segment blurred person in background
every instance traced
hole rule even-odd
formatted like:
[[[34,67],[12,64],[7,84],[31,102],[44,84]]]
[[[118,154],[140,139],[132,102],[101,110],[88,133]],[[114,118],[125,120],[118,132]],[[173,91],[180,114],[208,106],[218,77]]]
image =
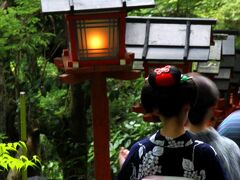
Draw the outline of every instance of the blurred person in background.
[[[214,128],[210,126],[210,121],[214,114],[214,110],[216,105],[219,98],[219,93],[218,89],[213,81],[204,76],[197,73],[188,73],[188,76],[190,76],[196,85],[197,89],[197,97],[196,102],[189,112],[189,121],[187,127],[192,134],[192,135],[195,140],[199,140],[209,144],[214,148],[218,155],[220,159],[221,163],[223,167],[229,174],[232,180],[240,180],[240,152],[239,148],[236,143],[229,139],[220,135]],[[225,125],[224,129],[229,129]],[[238,118],[240,121],[240,112]]]

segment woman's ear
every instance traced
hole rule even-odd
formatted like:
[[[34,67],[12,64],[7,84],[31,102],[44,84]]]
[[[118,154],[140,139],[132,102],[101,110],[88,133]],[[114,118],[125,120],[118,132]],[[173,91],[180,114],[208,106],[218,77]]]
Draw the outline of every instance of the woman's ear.
[[[187,104],[183,105],[183,106],[179,114],[180,119],[184,119],[185,121],[188,120],[188,116],[190,109],[190,104]]]

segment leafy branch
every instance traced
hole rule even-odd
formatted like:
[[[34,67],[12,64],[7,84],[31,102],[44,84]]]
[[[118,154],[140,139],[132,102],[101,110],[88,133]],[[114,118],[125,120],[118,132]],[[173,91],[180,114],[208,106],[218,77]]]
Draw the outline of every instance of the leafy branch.
[[[37,156],[33,156],[33,160],[29,160],[26,156],[22,155],[21,154],[19,158],[12,157],[20,151],[26,152],[27,150],[26,144],[24,142],[20,141],[19,142],[9,143],[0,143],[0,173],[3,172],[11,170],[17,170],[19,173],[21,170],[25,170],[29,167],[38,168],[38,167],[36,164],[36,163],[41,164],[39,159]]]

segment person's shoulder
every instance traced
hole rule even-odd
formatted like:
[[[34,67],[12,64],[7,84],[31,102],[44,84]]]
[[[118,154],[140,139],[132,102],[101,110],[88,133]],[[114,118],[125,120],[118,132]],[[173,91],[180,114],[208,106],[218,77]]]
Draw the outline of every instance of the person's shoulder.
[[[215,142],[220,144],[226,148],[231,149],[231,148],[235,148],[239,149],[238,145],[231,139],[220,134],[215,129],[211,127],[210,129],[209,127],[209,132],[211,132],[211,134],[215,137],[214,140]],[[205,142],[209,143],[206,141],[205,141]]]
[[[131,146],[131,150],[134,151],[135,151],[142,147],[147,148],[147,147],[151,148],[155,142],[156,141],[155,138],[159,136],[159,131],[157,131],[152,134],[141,139],[137,141]]]
[[[194,149],[200,153],[204,155],[214,156],[218,155],[217,154],[214,148],[210,145],[202,141],[196,140],[194,142]]]
[[[147,137],[146,137],[142,138],[142,139],[137,141],[132,145],[131,149],[137,149],[143,145],[147,144],[149,140],[149,138]]]
[[[156,134],[155,132],[153,135],[147,136],[142,138],[137,141],[131,146],[131,150],[136,150],[143,146],[145,146],[150,143],[150,136],[151,138],[154,134]]]
[[[237,110],[233,112],[225,119],[231,118],[234,118],[239,119],[240,117],[240,110]]]
[[[238,126],[240,123],[240,110],[238,110],[233,112],[225,118],[218,127],[217,130],[219,132],[223,131],[224,133],[228,128],[229,127],[233,128],[234,127],[238,127]]]
[[[231,139],[227,137],[223,136],[221,136],[221,139],[223,143],[221,143],[229,149],[234,150],[232,149],[237,149],[239,152],[240,150],[237,144]]]

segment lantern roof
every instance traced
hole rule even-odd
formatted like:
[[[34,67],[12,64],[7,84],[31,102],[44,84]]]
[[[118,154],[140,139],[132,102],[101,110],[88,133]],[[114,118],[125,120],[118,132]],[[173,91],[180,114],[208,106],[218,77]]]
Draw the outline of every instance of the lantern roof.
[[[214,79],[230,79],[231,75],[231,68],[220,68],[218,75],[214,76]]]
[[[218,80],[214,80],[214,82],[219,90],[220,91],[224,91],[225,92],[229,89],[230,83],[229,78],[228,80],[224,80],[216,79]]]
[[[226,40],[223,40],[223,42],[222,55],[235,55],[235,35],[228,35]]]
[[[210,61],[204,62],[199,62],[198,61],[197,66],[196,68],[197,72],[205,74],[217,74],[219,73],[220,65],[220,61],[208,60]]]
[[[124,7],[126,2],[126,9],[129,10],[140,8],[154,7],[156,1],[152,0],[41,0],[41,4],[42,12],[45,13],[58,13],[63,12],[61,13],[73,11],[74,12],[89,12],[94,11],[92,12],[107,10],[114,10],[119,9]]]
[[[236,36],[240,35],[240,31],[236,30],[214,30],[214,34],[217,35],[217,34],[222,35],[223,35],[224,33],[225,37],[226,38],[222,39],[222,55],[226,56],[231,55],[235,56],[234,55],[236,54],[235,49],[235,44]]]
[[[231,73],[232,69],[230,68],[220,68],[219,71],[218,75],[214,76],[214,81],[216,84],[216,85],[220,91],[227,91],[230,85]]]
[[[226,38],[222,40],[222,56],[220,64],[221,69],[222,68],[231,68],[233,69],[235,65],[236,58],[235,47],[235,40],[237,33],[237,31],[226,31],[228,30],[223,31],[217,30],[219,31],[214,31],[220,33],[224,33],[226,34]]]
[[[200,73],[209,74],[218,74],[219,72],[220,65],[220,61],[222,57],[222,53],[221,55],[222,49],[222,41],[223,40],[219,40],[223,38],[222,37],[219,39],[219,36],[217,36],[217,39],[215,39],[216,37],[214,33],[214,45],[211,45],[210,47],[209,60],[207,61],[202,62],[198,62],[196,67],[196,71]]]
[[[234,77],[232,77],[230,82],[233,84],[235,84],[239,86],[240,86],[240,73],[238,72],[233,72],[232,75]]]
[[[192,61],[205,61],[209,60],[209,56],[211,43],[211,33],[212,25],[216,24],[216,19],[190,18],[180,18],[164,17],[166,18],[158,17],[126,17],[126,36],[125,40],[127,51],[135,53],[135,60],[140,61],[181,61],[185,60]]]
[[[231,78],[231,83],[232,83],[236,84],[240,86],[240,52],[237,48],[236,51],[235,61],[232,74],[233,78]]]
[[[222,91],[227,91],[229,88],[230,84],[234,84],[239,85],[240,83],[240,58],[238,51],[236,51],[235,46],[235,42],[236,36],[240,34],[239,31],[233,30],[215,30],[214,33],[221,34],[225,34],[226,38],[222,40],[222,57],[220,63],[220,68],[219,73],[218,75],[214,77],[214,81],[221,92]]]
[[[234,56],[222,56],[221,62],[220,63],[220,67],[223,68],[234,68],[235,64],[235,61],[236,57]]]
[[[235,58],[236,60],[235,53],[235,36],[238,32],[233,30],[232,31],[222,30],[215,30],[213,34],[214,40],[214,46],[211,46],[210,49],[209,61],[205,62],[199,62],[197,67],[197,71],[201,73],[210,74],[218,74],[219,72],[219,68],[231,68],[233,69],[235,65]]]
[[[240,31],[236,30],[214,30],[214,33],[221,34],[234,35],[239,35],[240,33]]]
[[[221,59],[221,57],[222,53],[221,55],[222,49],[222,41],[220,40],[214,40],[214,45],[211,45],[210,47],[209,60],[215,60],[220,61]]]

